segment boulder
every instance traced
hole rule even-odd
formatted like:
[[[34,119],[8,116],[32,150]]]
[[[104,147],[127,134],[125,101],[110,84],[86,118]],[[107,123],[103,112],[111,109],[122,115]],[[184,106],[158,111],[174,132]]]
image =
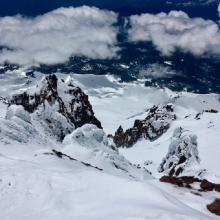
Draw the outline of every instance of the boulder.
[[[195,177],[191,176],[184,176],[180,177],[172,176],[162,176],[160,179],[161,182],[169,183],[180,187],[184,187],[191,188],[191,184],[195,183],[196,182],[201,182],[201,180]]]
[[[204,179],[201,183],[200,186],[202,191],[213,191],[214,190],[220,192],[220,184],[216,184],[208,181],[209,180]]]
[[[207,209],[211,212],[215,214],[220,216],[220,199],[216,199],[215,201],[208,205],[207,204]]]

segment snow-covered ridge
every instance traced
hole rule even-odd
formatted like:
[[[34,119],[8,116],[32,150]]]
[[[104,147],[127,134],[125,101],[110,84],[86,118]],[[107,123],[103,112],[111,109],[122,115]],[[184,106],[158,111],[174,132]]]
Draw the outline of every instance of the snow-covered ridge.
[[[95,116],[87,95],[78,87],[73,85],[70,81],[66,82],[62,79],[58,79],[55,75],[51,75],[45,77],[36,85],[19,94],[13,95],[10,101],[8,110],[5,119],[1,120],[3,125],[4,123],[6,127],[1,129],[0,135],[2,140],[6,134],[6,136],[15,135],[13,139],[19,142],[25,142],[32,141],[34,135],[35,137],[43,136],[46,141],[46,139],[54,138],[58,141],[62,141],[65,136],[70,133],[76,128],[88,123],[94,124],[101,129],[101,123]],[[23,131],[24,137],[19,136],[19,126]],[[14,134],[18,131],[18,137]],[[11,127],[11,130],[8,128]]]
[[[0,130],[0,142],[7,144],[21,143],[26,144],[50,144],[52,149],[48,151],[45,147],[46,155],[56,151],[52,148],[56,148],[61,154],[66,155],[70,158],[72,157],[79,161],[90,164],[94,167],[98,167],[108,173],[127,177],[133,179],[153,179],[150,173],[146,168],[140,169],[120,155],[111,139],[107,138],[102,128],[101,123],[95,116],[87,95],[77,86],[73,85],[73,79],[69,77],[65,79],[52,75],[44,77],[36,86],[33,86],[20,93],[12,95],[12,97],[9,101],[9,106],[6,112],[5,118],[1,119]],[[57,149],[57,145],[62,145],[61,149]]]

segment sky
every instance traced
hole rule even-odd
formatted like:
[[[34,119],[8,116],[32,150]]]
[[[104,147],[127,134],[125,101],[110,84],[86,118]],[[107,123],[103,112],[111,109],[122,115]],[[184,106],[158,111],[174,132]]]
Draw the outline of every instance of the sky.
[[[66,7],[73,6],[75,7],[85,5],[91,6],[95,6],[101,9],[113,10],[123,15],[129,15],[141,13],[158,13],[162,11],[167,12],[171,10],[185,10],[191,16],[198,16],[200,17],[216,19],[215,11],[217,6],[218,0],[168,0],[170,1],[162,0],[0,0],[0,16],[13,15],[18,14],[24,14],[30,16],[34,16],[45,13],[60,7]],[[192,5],[194,7],[188,7]]]

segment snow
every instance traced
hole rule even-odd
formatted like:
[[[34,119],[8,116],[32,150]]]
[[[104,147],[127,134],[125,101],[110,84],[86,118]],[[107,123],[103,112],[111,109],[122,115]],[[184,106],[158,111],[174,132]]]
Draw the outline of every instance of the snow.
[[[108,139],[103,130],[99,129],[94,125],[87,124],[77,129],[70,134],[66,136],[63,142],[64,148],[62,152],[78,160],[83,161],[92,165],[100,168],[104,170],[105,172],[138,180],[152,179],[152,177],[147,170],[139,169],[133,165],[115,150],[114,146],[111,146],[111,142]]]
[[[127,83],[119,84],[112,80],[115,84],[115,91],[114,95],[105,96],[106,92],[99,88],[99,96],[93,93],[93,88],[88,87],[88,93],[96,115],[102,123],[104,130],[108,133],[113,134],[121,124],[124,129],[132,127],[135,119],[144,119],[146,116],[146,110],[154,105],[162,105],[170,103],[175,104],[175,113],[177,116],[177,120],[173,121],[169,130],[157,140],[153,142],[145,141],[138,142],[134,147],[127,149],[120,149],[120,152],[129,160],[134,163],[138,163],[142,164],[147,160],[152,160],[153,162],[152,169],[149,170],[157,175],[159,174],[155,171],[166,154],[174,131],[178,127],[182,127],[185,129],[190,131],[198,137],[198,149],[201,162],[200,164],[201,168],[208,169],[219,181],[220,173],[220,159],[219,161],[220,149],[217,144],[220,143],[220,138],[219,134],[220,130],[220,94],[195,94],[186,92],[176,93],[166,89],[161,89],[141,86],[142,84]],[[218,111],[218,113],[212,113],[202,112],[205,110],[209,110],[214,109]],[[195,117],[197,113],[202,113],[200,120],[196,120]],[[106,80],[110,79],[107,77],[103,76]],[[88,82],[90,77],[88,76]]]
[[[206,210],[206,205],[219,196],[219,192],[201,192],[202,196],[198,196],[192,193],[193,189],[178,188],[168,184],[159,182],[158,178],[164,173],[158,173],[158,167],[167,153],[171,142],[174,130],[180,126],[189,132],[197,136],[197,147],[200,160],[199,169],[206,169],[203,175],[211,181],[220,182],[220,150],[219,146],[220,140],[220,113],[210,113],[202,111],[213,109],[220,111],[219,94],[198,95],[185,92],[176,93],[166,89],[144,87],[141,82],[135,83],[119,83],[117,79],[109,76],[75,75],[69,76],[60,73],[56,74],[66,82],[70,82],[81,87],[88,95],[96,116],[103,124],[104,132],[93,125],[86,125],[75,130],[65,138],[62,143],[57,143],[55,139],[51,139],[45,131],[37,128],[37,132],[31,129],[36,129],[37,122],[32,126],[29,122],[29,116],[25,114],[19,106],[7,109],[7,105],[0,101],[0,127],[7,135],[11,128],[12,134],[22,138],[26,135],[33,141],[20,143],[12,141],[10,134],[0,141],[0,219],[7,220],[62,220],[104,220],[153,220],[197,220],[220,219]],[[147,114],[146,110],[154,105],[164,105],[169,103],[174,104],[177,120],[173,121],[168,131],[155,141],[141,140],[131,148],[123,148],[115,151],[113,144],[106,134],[113,134],[121,124],[125,129],[132,126],[135,119],[144,119]],[[17,92],[26,90],[41,80],[42,73],[35,73],[36,78],[27,78],[17,72],[15,74],[9,73],[0,76],[0,96],[9,97]],[[52,153],[53,148],[76,160],[65,157],[60,158]],[[200,120],[195,119],[197,113],[201,113]],[[135,164],[144,165],[141,169],[136,168]],[[54,111],[50,107],[46,106],[46,111]],[[146,170],[152,171],[152,177]],[[84,165],[90,163],[93,167]],[[42,140],[49,138],[49,142]]]
[[[186,175],[184,176],[190,175],[190,172],[192,172],[192,175],[195,175],[196,168],[199,164],[200,161],[199,156],[197,138],[197,136],[188,131],[183,129],[182,127],[179,127],[174,130],[173,136],[171,142],[169,146],[168,152],[166,156],[163,160],[158,169],[159,172],[166,172],[169,176],[169,173],[172,173],[178,176],[179,175]],[[181,173],[183,172],[184,174]]]
[[[1,200],[0,204],[1,214],[0,212],[1,219],[8,220],[26,220],[31,219],[36,220],[40,219],[55,220],[65,219],[66,220],[74,219],[91,220],[111,219],[122,220],[158,219],[162,220],[177,219],[185,220],[194,219],[198,219],[205,220],[218,218],[208,213],[205,209],[205,203],[210,201],[215,195],[202,199],[188,192],[183,192],[168,185],[162,184],[155,180],[150,180],[146,182],[135,181],[98,171],[92,168],[85,167],[77,162],[57,158],[50,155],[44,155],[39,151],[37,146],[24,146],[14,145],[13,148],[8,146],[1,146],[0,165],[1,178],[0,185],[0,192]]]
[[[22,106],[18,105],[19,106],[15,105],[11,105],[13,106],[8,107],[6,114],[6,119],[9,120],[13,120],[13,117],[17,117],[21,119],[26,122],[30,123],[31,122],[31,118],[29,114],[28,115],[28,111],[27,113]]]

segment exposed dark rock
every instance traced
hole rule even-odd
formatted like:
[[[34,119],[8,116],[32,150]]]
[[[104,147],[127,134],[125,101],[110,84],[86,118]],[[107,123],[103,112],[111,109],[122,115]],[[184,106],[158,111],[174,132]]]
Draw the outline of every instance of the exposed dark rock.
[[[197,113],[195,117],[196,120],[200,120],[201,118],[202,113]]]
[[[196,114],[195,118],[196,120],[200,120],[202,115],[203,115],[204,112],[211,113],[218,113],[218,111],[214,109],[210,109],[208,110],[204,110],[201,112]]]
[[[94,112],[86,94],[78,87],[74,86],[71,82],[69,83],[65,83],[64,80],[57,79],[56,75],[50,75],[45,77],[42,81],[33,91],[29,90],[21,94],[15,95],[11,98],[10,105],[19,105],[23,106],[24,110],[41,118],[42,119],[37,121],[45,121],[45,125],[49,128],[46,129],[55,131],[52,135],[58,136],[58,140],[62,141],[66,134],[71,133],[75,129],[85,124],[95,124],[98,128],[102,128],[100,121],[94,116]]]
[[[220,192],[220,184],[216,184],[215,187],[215,191],[216,191]]]
[[[205,110],[205,112],[210,113],[218,113],[218,111],[214,109],[209,109],[211,110]]]
[[[191,176],[184,176],[180,177],[170,176],[164,176],[159,179],[161,180],[159,181],[168,183],[179,186],[180,187],[184,187],[191,188],[191,184],[195,183],[196,182],[201,182],[201,180],[195,177]]]
[[[77,161],[84,165],[85,166],[89,167],[94,168],[100,171],[102,171],[104,170],[100,168],[92,165],[88,163],[82,161],[78,161],[78,160],[72,157],[71,157],[68,155],[54,149],[51,151],[54,153],[45,153],[48,155],[55,155],[60,158],[63,159],[61,158],[65,158],[73,161]]]
[[[180,179],[172,176],[164,176],[160,178],[160,181],[163,182],[169,183],[175,185],[180,186],[178,187],[183,187],[183,184],[181,180],[178,180]]]
[[[220,184],[216,184],[208,181],[209,180],[204,179],[204,181],[203,179],[200,185],[202,191],[210,191],[214,190],[220,192]]]
[[[159,172],[164,172],[170,176],[178,176],[182,173],[187,169],[190,169],[194,164],[198,164],[200,160],[199,159],[197,145],[197,137],[189,132],[180,127],[176,129],[175,129],[170,146],[169,147],[168,152],[166,156],[163,160],[158,169]]]
[[[204,180],[191,176],[183,176],[179,177],[173,176],[162,176],[160,179],[161,182],[169,183],[173,185],[175,185],[179,187],[183,187],[190,188],[191,190],[193,182],[194,183],[200,183],[200,188],[195,191],[193,191],[193,194],[197,194],[201,195],[201,192],[213,191],[214,190],[220,192],[220,184],[213,183],[208,181],[209,180],[203,179]]]
[[[205,179],[201,182],[200,186],[202,190],[206,191],[210,191],[214,190],[214,184]]]
[[[135,120],[133,127],[128,129],[124,131],[121,125],[114,134],[113,140],[117,147],[130,147],[134,145],[137,141],[143,138],[147,140],[153,141],[158,138],[164,133],[167,131],[170,126],[171,121],[176,119],[176,117],[174,113],[173,112],[173,107],[172,103],[162,107],[157,106],[153,106],[152,108],[148,110],[148,114],[146,118],[143,120]]]
[[[203,180],[201,180],[195,177],[191,176],[184,176],[180,177],[170,176],[164,176],[160,178],[161,183],[162,182],[169,183],[176,186],[181,187],[189,188],[189,189],[193,188],[191,184],[200,182],[200,189],[193,189],[193,191],[191,191],[191,193],[198,196],[202,196],[201,192],[211,191],[214,190],[219,191],[220,187],[220,184],[218,184],[212,183],[205,179]],[[207,209],[211,212],[217,215],[220,215],[220,199],[216,199],[215,201],[208,205],[207,204]]]
[[[201,198],[202,194],[200,193],[195,191],[191,191],[191,193],[197,196],[200,196]]]
[[[120,126],[115,133],[115,136],[113,136],[114,143],[116,143],[117,147],[122,146],[124,145],[125,137],[124,131],[122,127],[123,126]]]
[[[208,205],[207,204],[207,209],[211,212],[215,214],[220,216],[220,199],[216,199],[215,201]]]

